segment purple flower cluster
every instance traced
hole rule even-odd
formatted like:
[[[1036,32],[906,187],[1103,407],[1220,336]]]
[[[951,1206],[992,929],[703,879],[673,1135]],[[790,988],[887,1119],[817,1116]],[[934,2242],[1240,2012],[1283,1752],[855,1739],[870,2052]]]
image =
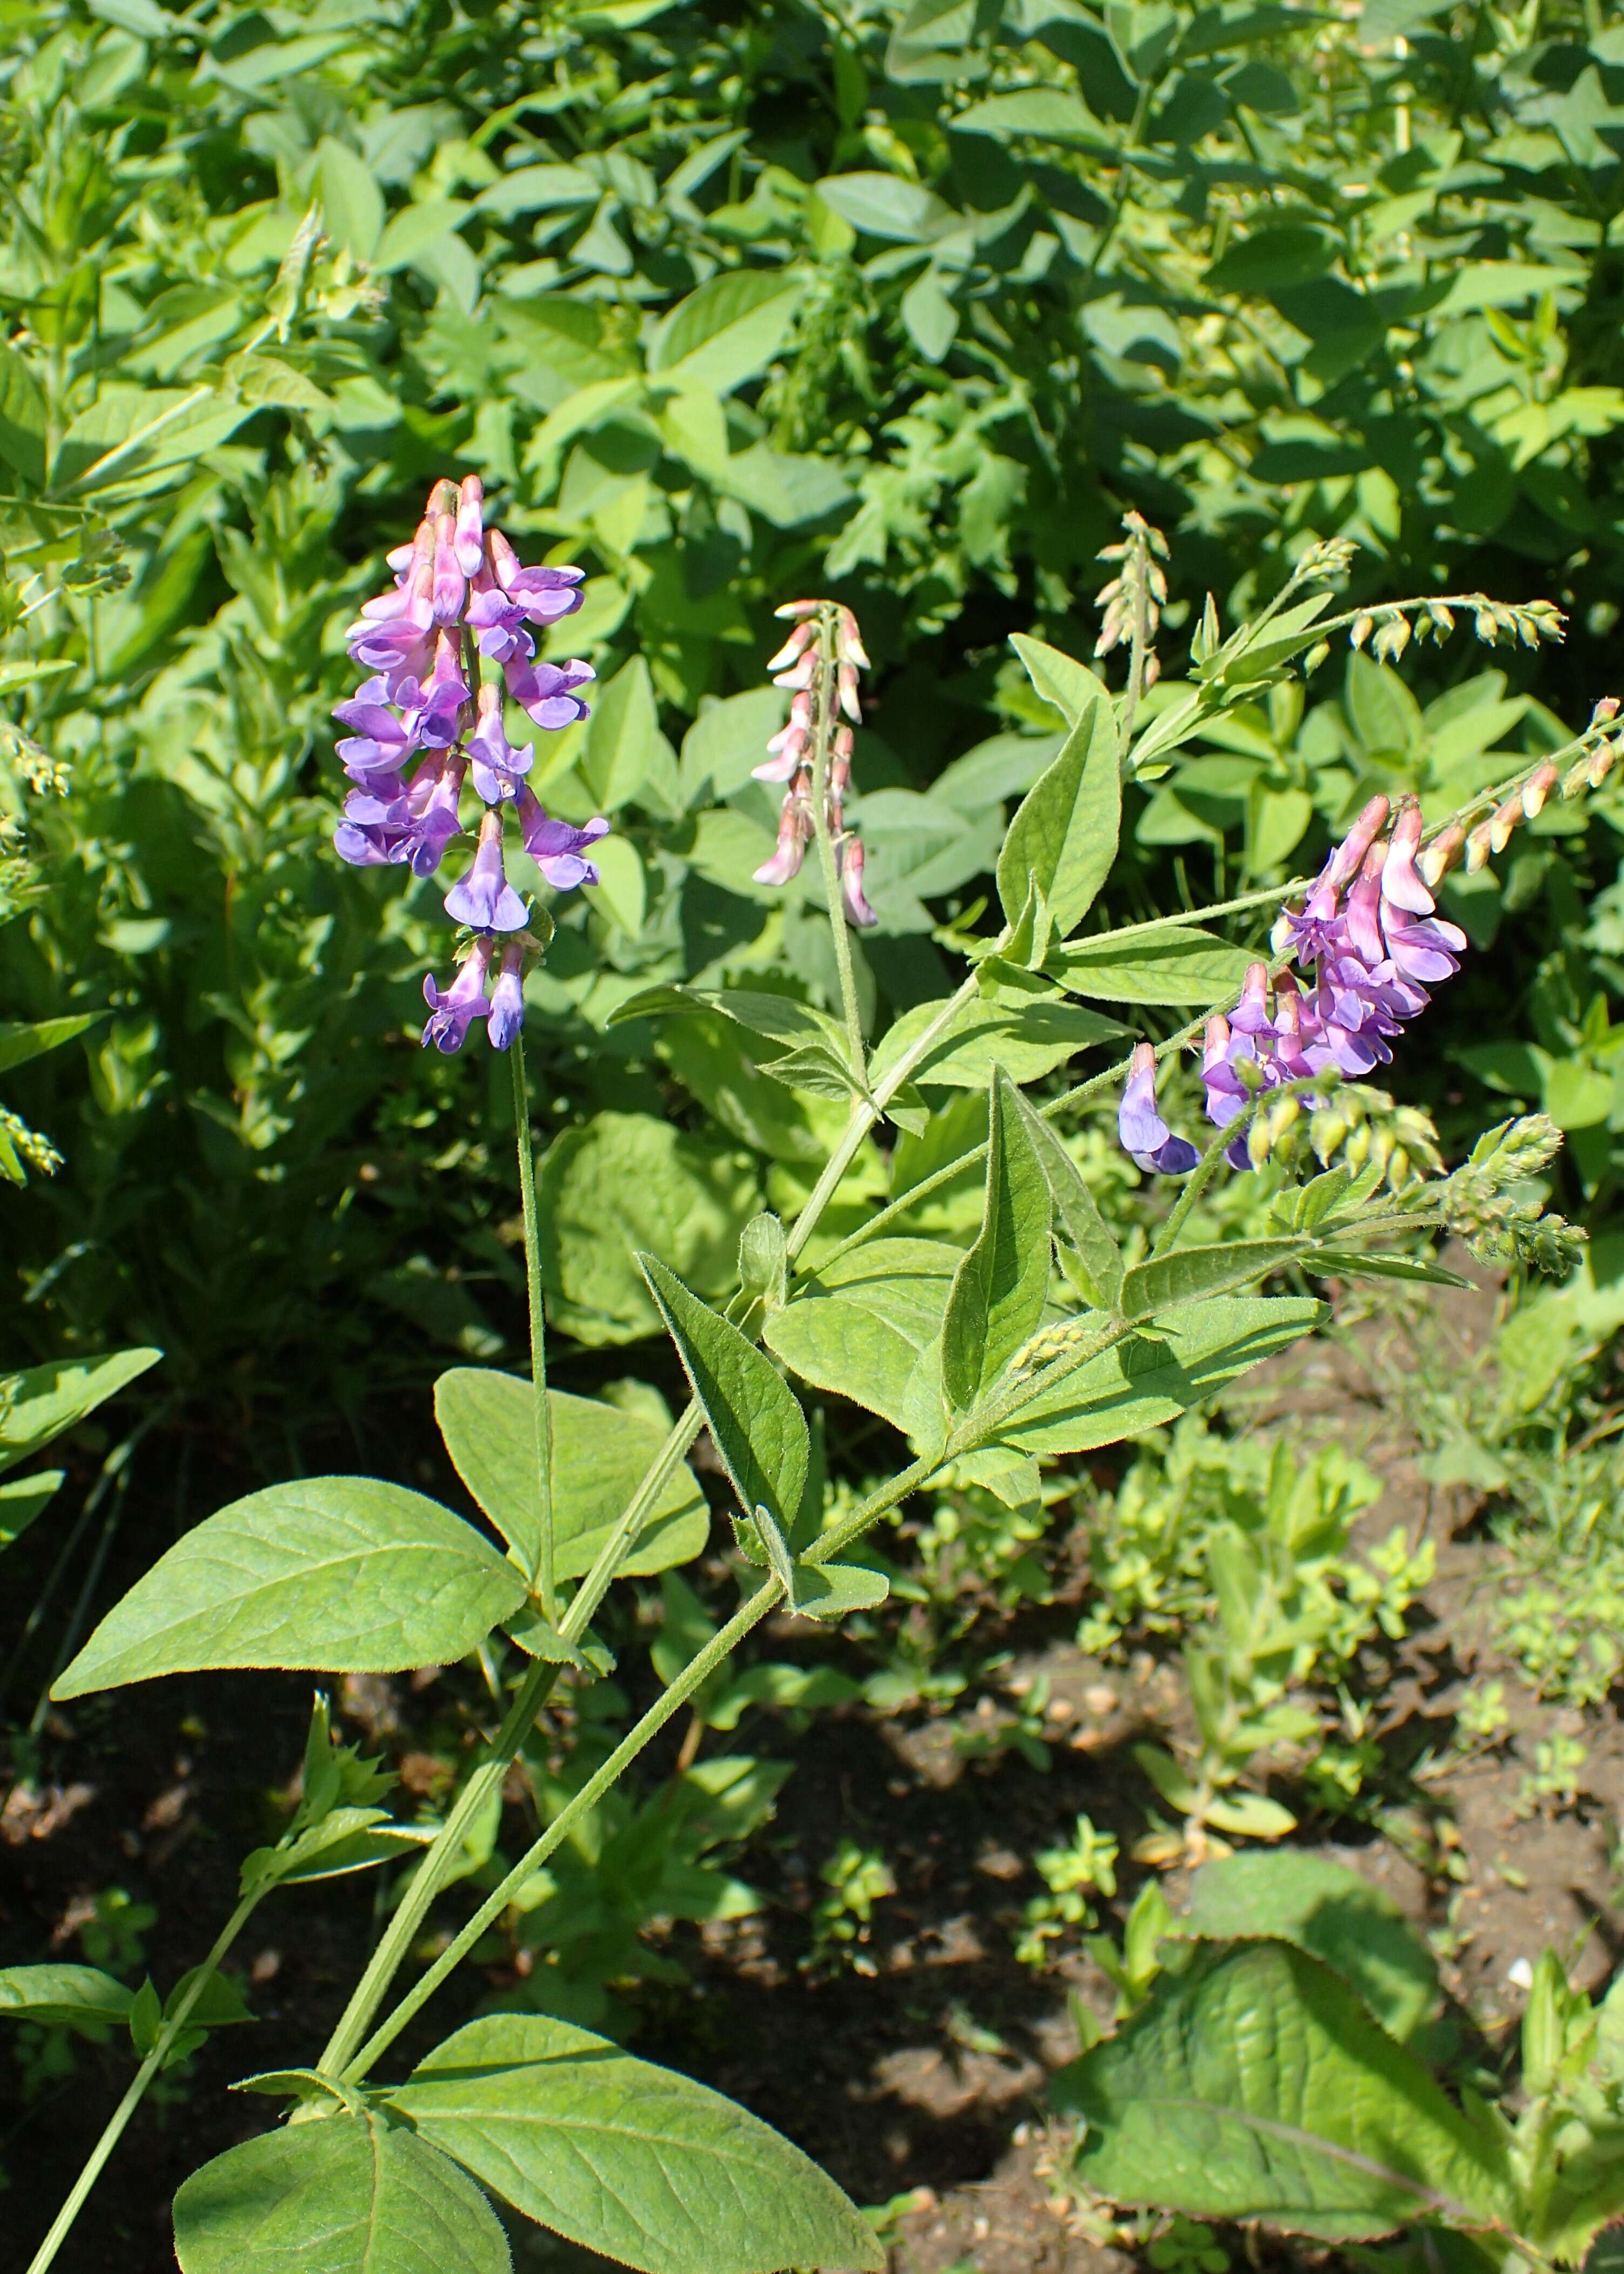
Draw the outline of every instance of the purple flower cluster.
[[[523,1026],[527,906],[505,878],[502,851],[506,810],[513,809],[521,841],[551,886],[562,891],[598,878],[584,850],[608,831],[601,817],[580,830],[547,816],[524,779],[534,761],[530,744],[510,745],[504,725],[504,692],[539,727],[555,731],[589,715],[578,691],[596,676],[585,662],[538,662],[530,625],[549,626],[581,606],[579,568],[523,567],[502,532],[485,528],[482,484],[474,476],[435,484],[413,540],[388,554],[395,588],[366,602],[345,636],[350,657],[371,675],[334,714],[350,733],[335,746],[352,786],[335,840],[340,856],[354,865],[406,864],[420,877],[436,872],[451,840],[462,832],[462,791],[470,782],[482,805],[472,864],[445,898],[447,914],[476,936],[452,985],[442,992],[431,975],[424,983],[430,1013],[422,1040],[448,1052],[460,1048],[474,1019],[485,1019],[491,1043],[505,1050]],[[500,675],[480,680],[479,657],[498,666]]]
[[[1370,802],[1344,841],[1334,850],[1301,908],[1286,910],[1275,934],[1276,951],[1292,950],[1306,986],[1284,969],[1273,981],[1264,962],[1251,965],[1236,1009],[1207,1022],[1202,1069],[1207,1118],[1222,1130],[1259,1093],[1326,1073],[1356,1081],[1392,1058],[1391,1039],[1428,1005],[1431,988],[1455,974],[1467,941],[1461,930],[1437,916],[1435,900],[1416,863],[1424,825],[1416,802],[1402,802],[1387,838],[1388,802],[1380,795]],[[1193,1146],[1170,1133],[1154,1109],[1154,1052],[1142,1043],[1134,1055],[1119,1117],[1120,1141],[1146,1170],[1185,1173],[1199,1157]],[[1256,1149],[1242,1132],[1226,1150],[1226,1158],[1239,1170],[1252,1164]]]
[[[799,871],[815,830],[812,746],[818,724],[818,613],[825,604],[814,599],[789,603],[775,611],[779,619],[794,619],[794,629],[767,666],[779,686],[793,690],[789,723],[768,742],[769,759],[752,770],[756,779],[789,784],[781,809],[777,848],[754,875],[756,882],[774,885],[787,884]],[[835,844],[845,910],[853,925],[867,929],[879,921],[863,892],[865,855],[861,839],[844,823],[843,802],[850,780],[854,745],[852,724],[840,724],[832,733],[826,767],[825,809],[830,835]],[[835,699],[846,721],[861,722],[856,674],[869,664],[853,612],[843,606],[837,610]]]

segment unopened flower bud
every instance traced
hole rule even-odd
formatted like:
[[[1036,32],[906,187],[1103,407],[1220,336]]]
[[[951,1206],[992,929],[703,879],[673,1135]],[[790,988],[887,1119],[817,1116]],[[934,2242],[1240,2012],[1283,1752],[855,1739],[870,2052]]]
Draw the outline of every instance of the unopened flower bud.
[[[861,839],[853,834],[846,836],[841,847],[840,868],[842,895],[848,920],[857,928],[867,929],[877,923],[879,917],[866,899],[863,889],[865,855]]]
[[[1592,788],[1598,787],[1611,771],[1618,757],[1619,747],[1618,743],[1603,743],[1590,757],[1587,770],[1588,780]]]
[[[1485,822],[1474,828],[1468,835],[1464,866],[1468,875],[1476,875],[1486,866],[1492,849],[1490,824]]]
[[[1538,816],[1558,779],[1558,770],[1553,764],[1547,762],[1539,767],[1523,786],[1521,795],[1522,815],[1530,819]]]
[[[1490,817],[1487,826],[1492,852],[1497,855],[1504,851],[1508,843],[1517,824],[1522,818],[1522,808],[1520,799],[1515,796],[1505,801]]]
[[[1608,723],[1619,714],[1621,699],[1613,697],[1606,697],[1598,701],[1592,712],[1591,725],[1595,726]]]
[[[1466,833],[1462,825],[1453,823],[1423,850],[1418,862],[1419,870],[1427,885],[1434,889],[1461,858],[1466,841]]]

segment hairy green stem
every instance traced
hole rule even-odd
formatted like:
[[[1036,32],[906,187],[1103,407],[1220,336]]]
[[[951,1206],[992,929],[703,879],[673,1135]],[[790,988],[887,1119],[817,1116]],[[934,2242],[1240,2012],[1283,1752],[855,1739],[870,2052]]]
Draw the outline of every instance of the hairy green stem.
[[[556,1617],[553,1431],[546,1382],[545,1344],[545,1322],[534,1155],[522,1035],[515,1035],[509,1050],[526,1264],[537,1469],[537,1502],[539,1546],[537,1569],[529,1575],[538,1592],[544,1615],[552,1623]]]
[[[262,1890],[240,1901],[172,2013],[164,2022],[151,2052],[146,2057],[102,2134],[26,2272],[41,2274],[50,2267],[105,2165],[210,1980],[266,1892]]]
[[[338,2070],[324,2058],[322,2071],[352,2083],[360,2081],[425,2003],[430,1999],[529,1879],[658,1733],[777,1602],[782,1591],[778,1578],[768,1578],[678,1675],[476,1911],[451,1943],[399,2002],[368,2041]]]
[[[373,2017],[434,1900],[446,1885],[458,1858],[464,1837],[493,1791],[499,1789],[558,1676],[558,1666],[538,1660],[528,1670],[486,1758],[470,1775],[451,1811],[421,1860],[317,2063],[323,2074],[335,2074],[344,2067]]]

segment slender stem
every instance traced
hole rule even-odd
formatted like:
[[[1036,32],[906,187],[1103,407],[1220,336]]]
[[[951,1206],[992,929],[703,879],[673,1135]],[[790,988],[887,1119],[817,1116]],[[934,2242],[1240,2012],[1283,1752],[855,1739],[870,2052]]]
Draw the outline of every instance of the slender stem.
[[[986,1158],[987,1146],[984,1141],[918,1182],[857,1228],[820,1260],[823,1269],[878,1234],[924,1198]],[[1124,1077],[1132,1062],[1128,1058],[1038,1108],[1044,1118],[1055,1118],[1066,1111],[1088,1103]],[[1156,1047],[1158,1061],[1178,1050],[1200,1032],[1207,1014],[1204,1013]]]
[[[812,752],[812,819],[820,857],[844,1014],[851,1071],[860,1081],[864,1074],[866,1054],[849,937],[845,917],[836,846],[829,824],[829,762],[838,713],[838,618],[833,608],[825,606],[821,614],[818,640],[818,688]]]
[[[618,1573],[622,1558],[635,1540],[665,1484],[699,1434],[704,1418],[697,1400],[690,1400],[639,1484],[628,1505],[598,1553],[560,1623],[565,1639],[575,1644],[583,1638],[597,1609]]]
[[[1301,1096],[1323,1094],[1325,1076],[1317,1075],[1258,1090],[1244,1102],[1240,1110],[1208,1144],[1183,1188],[1152,1248],[1152,1258],[1161,1256],[1171,1247],[1217,1170],[1227,1149],[1236,1138],[1245,1133],[1263,1103],[1288,1096]]]
[[[1091,951],[1124,940],[1220,916],[1283,901],[1297,892],[1311,890],[1313,879],[1297,877],[1283,884],[1267,887],[1193,911],[1182,911],[1079,937],[1074,943],[1078,947]]]
[[[210,1979],[266,1891],[262,1890],[240,1901],[170,2016],[163,2022],[153,2049],[142,2063],[97,2142],[51,2226],[26,2270],[26,2274],[46,2274],[105,2165],[147,2090],[162,2067],[166,2059]]]
[[[977,990],[974,973],[970,974],[873,1092],[873,1103],[854,1101],[849,1123],[786,1239],[786,1255],[792,1263],[800,1254],[865,1137],[932,1045]]]
[[[343,2082],[359,2081],[574,1827],[614,1783],[639,1753],[777,1602],[782,1590],[776,1577],[768,1578],[677,1676],[488,1897],[449,1945],[342,2070]],[[332,2065],[324,2059],[323,2070],[333,2074]]]
[[[530,1577],[538,1589],[543,1614],[550,1623],[556,1620],[553,1432],[546,1383],[545,1344],[545,1324],[535,1166],[522,1035],[515,1034],[508,1054],[511,1065],[525,1254],[534,1405],[539,1561]]]
[[[335,2074],[342,2068],[374,2015],[423,1921],[458,1857],[464,1835],[493,1789],[499,1788],[553,1684],[559,1670],[555,1665],[538,1661],[529,1668],[486,1759],[472,1772],[442,1826],[423,1857],[316,2066],[325,2074]]]
[[[1119,727],[1119,749],[1124,754],[1128,749],[1143,692],[1150,642],[1148,574],[1150,555],[1148,538],[1142,527],[1132,531],[1132,560],[1134,580],[1134,609],[1129,674]]]

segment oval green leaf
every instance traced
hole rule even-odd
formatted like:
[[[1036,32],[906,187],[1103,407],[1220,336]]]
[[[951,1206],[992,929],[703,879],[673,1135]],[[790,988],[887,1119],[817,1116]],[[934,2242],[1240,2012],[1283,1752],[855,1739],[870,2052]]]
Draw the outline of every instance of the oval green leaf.
[[[417,1493],[372,1478],[328,1477],[281,1485],[248,1496],[207,1520],[177,1543],[105,1618],[52,1690],[58,1699],[175,1672],[229,1668],[270,1668],[384,1672],[447,1663],[466,1655],[522,1603],[526,1591],[520,1574],[463,1520]]]
[[[885,2259],[872,2230],[832,2181],[790,2142],[737,2105],[681,2075],[627,2055],[608,2040],[550,2018],[498,2014],[470,2024],[443,2043],[389,2098],[425,2141],[442,2149],[528,2216],[578,2244],[651,2274],[775,2274],[785,2267],[881,2268]]]
[[[538,1565],[539,1545],[534,1484],[536,1466],[532,1386],[518,1377],[491,1369],[455,1368],[440,1377],[433,1390],[436,1419],[454,1465],[477,1503],[531,1570]],[[596,1400],[549,1391],[553,1446],[553,1503],[556,1577],[562,1581],[583,1577],[661,1448],[665,1434],[655,1426]],[[685,1463],[669,1479],[621,1571],[629,1576],[647,1575],[693,1559],[704,1547],[709,1527],[707,1503]]]
[[[511,2257],[499,2222],[478,2187],[435,2148],[371,2110],[365,2114],[337,2113],[249,2140],[202,2167],[181,2187],[173,2206],[177,2256],[183,2274],[510,2274]]]
[[[96,1968],[75,1964],[38,1964],[0,1969],[0,2019],[53,2025],[111,2024],[126,2021],[133,2000],[132,1991]]]

